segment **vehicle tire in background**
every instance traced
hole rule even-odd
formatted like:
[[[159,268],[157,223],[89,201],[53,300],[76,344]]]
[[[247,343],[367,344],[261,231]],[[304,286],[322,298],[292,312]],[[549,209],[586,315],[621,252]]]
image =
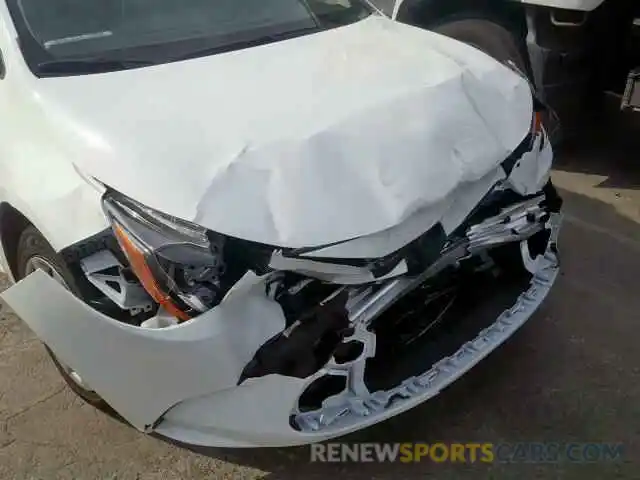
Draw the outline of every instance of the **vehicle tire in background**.
[[[17,252],[17,280],[22,279],[39,268],[53,278],[75,295],[81,297],[74,278],[66,264],[38,230],[32,226],[28,226],[22,233],[19,240]],[[59,360],[47,345],[44,346],[51,357],[54,364],[65,381],[73,391],[88,403],[106,412],[112,410],[101,397],[83,382],[79,375]]]
[[[432,27],[431,30],[470,45],[484,52],[502,63],[508,64],[512,63],[516,68],[530,79],[530,73],[522,49],[514,35],[505,27],[490,20],[479,18],[469,18],[449,21],[445,20],[437,25]],[[552,114],[544,113],[543,118],[543,123],[552,143],[556,144],[560,142],[560,125],[556,117]]]
[[[514,37],[506,28],[492,21],[483,19],[473,19],[460,19],[442,23],[432,28],[433,31],[478,48],[502,63],[506,63],[510,61],[520,70],[525,74],[527,71],[527,67],[519,47]]]

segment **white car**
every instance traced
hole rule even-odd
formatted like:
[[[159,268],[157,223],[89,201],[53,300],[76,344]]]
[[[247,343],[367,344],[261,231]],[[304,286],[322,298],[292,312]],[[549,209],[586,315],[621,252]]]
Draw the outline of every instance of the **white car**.
[[[556,245],[562,203],[548,178],[553,156],[528,82],[521,74],[474,48],[431,32],[390,21],[363,0],[112,0],[0,0],[0,247],[0,265],[15,283],[2,296],[44,343],[65,380],[82,398],[99,407],[113,409],[136,428],[191,444],[234,447],[285,446],[321,441],[361,429],[408,410],[439,393],[512,335],[540,305],[559,272]]]

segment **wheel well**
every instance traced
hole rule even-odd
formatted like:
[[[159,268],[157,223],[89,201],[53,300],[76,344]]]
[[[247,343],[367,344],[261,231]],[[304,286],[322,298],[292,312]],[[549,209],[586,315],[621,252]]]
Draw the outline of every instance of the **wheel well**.
[[[68,247],[60,253],[61,259],[67,266],[76,283],[82,298],[88,301],[96,301],[90,305],[106,314],[114,318],[121,312],[112,303],[100,303],[104,295],[87,280],[80,267],[79,255],[85,245],[89,255],[92,249],[104,247],[105,232],[101,233],[86,240],[79,245]],[[35,226],[23,214],[8,203],[0,203],[0,243],[4,252],[10,272],[15,280],[19,280],[18,275],[18,249],[21,236],[25,229],[30,226]],[[109,241],[116,240],[109,237]]]
[[[0,240],[9,267],[15,279],[17,273],[17,250],[20,237],[25,228],[32,224],[26,217],[8,203],[2,203],[0,206]]]
[[[425,28],[432,28],[444,23],[465,18],[482,18],[490,20],[502,25],[510,31],[515,33],[524,46],[527,30],[525,9],[520,3],[504,0],[405,0],[400,7],[397,17],[398,21]]]

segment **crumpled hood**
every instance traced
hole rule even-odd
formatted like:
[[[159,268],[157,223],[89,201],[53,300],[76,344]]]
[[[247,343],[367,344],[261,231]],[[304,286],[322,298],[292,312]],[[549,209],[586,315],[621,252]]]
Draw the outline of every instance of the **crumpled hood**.
[[[289,247],[316,246],[367,235],[394,227],[420,209],[442,201],[464,182],[473,182],[494,169],[523,139],[531,126],[532,102],[528,84],[512,71],[478,51],[450,39],[377,16],[346,27],[255,48],[193,60],[121,72],[41,80],[38,84],[40,101],[54,132],[69,145],[70,158],[81,170],[142,203],[225,234],[269,244]]]

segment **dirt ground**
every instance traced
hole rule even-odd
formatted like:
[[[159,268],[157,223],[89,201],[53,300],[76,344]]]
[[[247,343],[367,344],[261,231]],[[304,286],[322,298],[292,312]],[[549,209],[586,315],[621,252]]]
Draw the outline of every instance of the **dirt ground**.
[[[196,453],[141,434],[81,402],[63,384],[39,342],[7,307],[0,304],[0,479],[87,479],[324,478],[330,474],[345,478],[461,478],[614,478],[638,478],[639,467],[631,462],[640,452],[640,221],[640,135],[619,137],[608,133],[584,135],[585,144],[559,152],[554,177],[566,201],[566,222],[560,239],[564,272],[542,310],[509,342],[439,397],[397,418],[345,439],[350,442],[458,441],[463,442],[539,441],[562,442],[623,442],[625,461],[612,464],[491,465],[407,464],[326,465],[309,463],[309,448],[275,449],[256,451],[207,449]]]

